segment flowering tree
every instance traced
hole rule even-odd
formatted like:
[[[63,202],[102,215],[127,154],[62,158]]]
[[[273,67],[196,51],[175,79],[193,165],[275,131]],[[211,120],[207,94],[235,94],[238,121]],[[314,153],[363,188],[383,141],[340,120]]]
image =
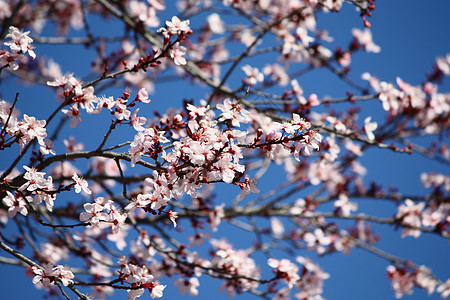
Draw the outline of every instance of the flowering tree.
[[[449,134],[450,94],[439,91],[440,84],[450,73],[450,55],[439,57],[418,86],[399,78],[389,83],[370,73],[352,74],[352,58],[367,52],[379,53],[381,49],[372,39],[370,18],[375,9],[374,0],[182,0],[174,2],[159,0],[117,0],[13,1],[0,1],[0,73],[3,91],[11,84],[27,84],[12,97],[0,100],[1,139],[0,224],[0,262],[24,267],[36,287],[57,298],[103,299],[115,293],[132,300],[142,296],[157,298],[176,288],[181,294],[202,295],[202,283],[219,279],[228,296],[247,295],[265,299],[321,299],[329,274],[320,264],[320,257],[347,254],[359,248],[381,259],[397,299],[418,289],[446,298],[450,293],[450,279],[439,277],[427,266],[377,246],[381,236],[373,228],[382,223],[401,238],[417,240],[418,245],[425,234],[441,241],[450,239],[450,177],[444,174],[450,160],[446,138]],[[374,166],[364,162],[368,152],[375,151],[381,155],[408,156],[411,165],[420,156],[437,165],[438,171],[416,173],[423,186],[420,192],[385,186],[365,175]],[[361,17],[360,28],[352,29],[347,46],[329,47],[332,37],[319,26],[318,17],[327,13],[337,14],[344,6],[353,7]],[[305,93],[303,78],[314,71],[329,74],[344,88],[333,97],[327,95],[328,82],[315,93]],[[89,61],[90,69],[77,73],[64,72],[58,59]],[[387,213],[381,216],[365,208],[364,201],[384,203]],[[43,109],[43,117],[28,108],[37,97]],[[195,91],[195,100],[179,97],[180,89]],[[390,173],[399,171],[380,160],[378,164]]]

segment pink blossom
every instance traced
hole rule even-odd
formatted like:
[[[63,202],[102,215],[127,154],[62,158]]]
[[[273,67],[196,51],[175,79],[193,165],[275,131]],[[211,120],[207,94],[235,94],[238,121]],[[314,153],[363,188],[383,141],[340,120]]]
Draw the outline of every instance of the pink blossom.
[[[128,108],[126,104],[127,100],[121,98],[117,98],[115,102],[115,106],[116,108],[114,114],[118,120],[127,120],[130,118],[131,112]]]
[[[66,148],[65,147],[67,153],[82,151],[84,148],[84,144],[80,142],[81,143],[76,143],[76,140],[74,136],[70,136],[68,140],[67,139],[63,139],[63,143]]]
[[[363,30],[359,30],[361,29],[354,28],[353,30],[352,28],[352,33],[355,39],[364,47],[365,51],[370,52],[377,53],[381,51],[381,48],[373,42],[372,35],[370,29],[366,28]]]
[[[61,265],[57,266],[52,270],[54,270],[53,274],[58,277],[58,278],[64,286],[68,286],[69,284],[73,283],[74,274],[71,271],[70,267],[66,266],[59,266]]]
[[[62,260],[68,260],[69,258],[69,250],[66,246],[62,245],[54,245],[51,243],[43,243],[41,253],[47,260],[48,261],[54,264],[55,264]]]
[[[345,143],[345,147],[352,153],[357,156],[362,156],[363,154],[362,150],[361,149],[361,145],[357,144],[350,140],[347,140]]]
[[[320,296],[323,292],[323,281],[331,276],[327,273],[322,271],[320,267],[313,263],[310,259],[302,257],[297,257],[297,262],[302,263],[304,268],[302,276],[295,286],[301,291],[294,296],[299,299],[324,299]]]
[[[314,149],[319,150],[319,144],[322,140],[322,135],[318,133],[318,130],[308,130],[303,136],[302,140],[300,140],[297,144],[297,148],[300,147],[304,147],[304,151],[307,155],[311,155]]]
[[[48,139],[47,139],[45,140],[44,141],[44,145],[40,145],[40,149],[39,147],[40,152],[44,155],[53,154],[51,155],[56,155],[56,153],[53,149],[53,145],[54,147],[52,140]]]
[[[191,104],[187,104],[187,108],[190,112],[190,114],[192,118],[199,116],[205,116],[205,115],[209,108],[209,106],[205,106],[207,107],[201,105],[199,106],[195,106]]]
[[[240,184],[240,186],[242,190],[239,196],[238,195],[238,200],[242,200],[245,196],[247,194],[254,193],[258,193],[260,192],[258,188],[256,186],[256,180],[255,178],[251,179],[250,178],[248,174],[246,174],[244,180],[244,182]]]
[[[150,103],[149,95],[147,89],[143,88],[141,88],[138,92],[137,94],[138,98],[139,101],[145,103]]]
[[[270,267],[277,269],[277,276],[281,278],[288,283],[288,288],[292,288],[296,282],[301,278],[298,274],[298,266],[293,263],[289,260],[288,259],[284,259],[278,260],[273,258],[269,258],[267,262]]]
[[[290,81],[292,88],[292,93],[296,100],[302,105],[306,105],[307,103],[307,101],[304,95],[303,89],[302,89],[300,85],[296,79],[294,79]]]
[[[204,243],[205,239],[207,239],[211,238],[211,235],[209,234],[205,234],[202,232],[198,232],[193,236],[189,236],[187,237],[190,241],[188,245],[189,248],[192,248],[195,244],[196,246],[200,246]]]
[[[71,118],[70,126],[71,128],[75,128],[80,122],[81,124],[81,118],[79,109],[76,107],[72,106],[71,109],[67,110],[68,109],[62,109],[61,112],[63,112],[67,117]]]
[[[136,131],[142,131],[146,129],[141,125],[144,125],[146,123],[147,119],[144,117],[138,117],[137,114],[139,110],[139,109],[140,108],[136,109],[131,117],[131,122],[133,126]]]
[[[32,280],[33,283],[36,284],[40,282],[43,286],[48,287],[51,285],[54,280],[53,277],[55,276],[55,272],[52,264],[47,263],[43,265],[43,268],[39,268],[35,266],[32,267],[32,270],[35,275]]]
[[[347,128],[344,123],[343,123],[334,116],[330,116],[326,117],[326,120],[333,126],[336,131],[341,132],[346,132],[347,130]]]
[[[372,133],[377,129],[377,125],[378,126],[376,122],[371,122],[371,118],[369,115],[364,121],[364,130],[366,133],[370,141],[371,139],[371,141],[375,140],[375,135]]]
[[[169,210],[169,212],[167,213],[175,228],[176,227],[177,227],[176,219],[178,218],[178,213],[176,212],[171,211],[173,210]]]
[[[115,105],[115,101],[113,97],[112,96],[107,98],[105,97],[101,97],[97,103],[96,109],[92,112],[96,114],[100,113],[103,108],[106,108],[110,110],[111,112]]]
[[[349,216],[351,213],[351,211],[355,211],[358,209],[358,205],[356,203],[352,202],[350,202],[348,196],[344,194],[340,194],[339,196],[339,200],[337,200],[334,202],[334,206],[337,210],[338,208],[338,213],[340,213],[344,216]]]
[[[102,220],[106,220],[107,216],[106,213],[103,212],[105,208],[104,206],[106,202],[106,201],[103,197],[99,197],[97,198],[96,198],[94,203],[85,203],[83,206],[86,212],[81,212],[79,217],[80,221],[84,222],[89,220],[92,224],[97,224]]]
[[[6,36],[5,38],[11,38],[12,40],[8,42],[5,42],[4,45],[9,46],[11,50],[15,53],[28,53],[33,59],[37,56],[36,55],[32,49],[35,48],[30,44],[34,41],[27,35],[31,32],[28,32],[30,31],[24,32],[13,26],[9,26],[9,32]]]
[[[11,53],[7,51],[3,50],[0,50],[0,68],[2,68],[5,66],[7,66],[13,70],[15,70],[14,71],[19,69],[19,64],[16,62],[19,61],[23,56],[23,55],[15,53]]]
[[[165,22],[167,27],[168,32],[172,34],[187,34],[191,29],[189,26],[190,21],[189,20],[181,21],[178,17],[174,16],[173,16],[171,20],[172,21],[167,21]]]
[[[218,120],[221,121],[227,120],[231,120],[233,126],[238,127],[240,126],[240,123],[248,123],[250,120],[249,116],[249,112],[243,107],[243,105],[236,103],[228,98],[224,100],[223,104],[217,104],[217,108],[222,111],[222,114],[220,115]]]
[[[82,191],[86,193],[86,194],[90,194],[93,193],[89,190],[88,185],[88,183],[84,178],[80,177],[75,173],[74,172],[72,178],[75,182],[75,191],[76,193],[80,193]]]
[[[47,136],[46,127],[45,129],[46,124],[46,120],[38,120],[34,117],[30,117],[24,113],[23,121],[18,122],[18,127],[23,136],[21,139],[21,147],[26,144],[27,144],[35,138],[37,139],[40,145],[45,145],[44,140]]]
[[[425,266],[421,265],[416,271],[416,276],[415,281],[416,279],[416,285],[426,290],[428,294],[429,295],[430,295],[434,292],[436,287],[438,284],[438,282],[433,276],[430,269]]]
[[[401,298],[405,294],[411,295],[413,292],[415,278],[414,274],[402,269],[398,269],[394,266],[390,265],[387,267],[388,277],[392,280],[391,286],[395,293],[395,298]]]
[[[177,279],[173,285],[178,286],[179,292],[183,295],[187,292],[192,296],[198,296],[198,288],[200,284],[196,276],[191,278],[188,279],[190,280],[186,280],[182,278]]]
[[[127,290],[128,292],[128,300],[134,300],[144,294],[145,290],[143,289],[130,289],[132,290]]]
[[[259,82],[263,82],[264,80],[264,74],[259,71],[258,68],[254,68],[249,65],[244,65],[241,69],[244,71],[247,76],[247,77],[242,80],[244,84],[251,86],[253,86],[257,84]]]
[[[278,82],[281,86],[285,86],[289,84],[290,80],[289,76],[286,72],[285,68],[284,68],[278,64],[274,64],[272,65],[267,65],[263,68],[263,72],[266,76],[270,76],[272,80]]]
[[[82,84],[81,81],[73,76],[73,74],[70,74],[66,75],[57,77],[52,81],[47,81],[47,85],[52,86],[59,87],[63,87],[65,91],[70,93],[73,92],[78,96],[84,95],[83,94]]]
[[[177,42],[169,52],[170,55],[176,65],[185,65],[187,64],[187,60],[185,59],[186,49],[184,46],[180,46],[178,42]]]
[[[212,210],[209,214],[208,222],[210,226],[212,231],[217,231],[218,227],[219,224],[220,226],[221,220],[221,219],[225,216],[223,206],[224,208],[224,204],[223,204],[219,206],[216,206],[214,210]]]
[[[434,172],[431,172],[427,173],[422,173],[420,177],[420,178],[422,182],[423,186],[428,188],[431,187],[435,188],[440,187],[442,187],[447,193],[450,192],[450,176],[443,174]]]
[[[331,241],[330,237],[326,235],[322,229],[318,228],[317,228],[312,232],[306,232],[303,237],[304,241],[307,243],[307,247],[311,249],[316,249],[316,250],[319,255],[324,254],[326,250],[325,246],[326,246],[330,245]]]
[[[19,190],[23,190],[34,191],[38,189],[45,189],[49,187],[49,183],[44,177],[45,173],[43,172],[39,172],[34,168],[30,168],[24,165],[23,168],[27,171],[24,175],[24,179],[28,181],[22,185],[19,189]]]
[[[396,215],[396,219],[400,220],[401,224],[408,226],[417,227],[421,227],[422,225],[421,218],[421,214],[424,207],[426,203],[420,202],[416,204],[410,199],[406,199],[403,204],[398,207],[398,211]],[[409,235],[413,236],[417,238],[421,233],[420,229],[409,228],[405,228],[402,232],[402,238]]]
[[[28,210],[26,208],[27,202],[21,197],[20,196],[16,198],[11,192],[7,191],[6,190],[6,195],[3,199],[2,201],[5,205],[9,207],[8,210],[8,214],[9,218],[13,218],[18,212],[25,216],[28,214]]]
[[[225,25],[223,20],[221,20],[220,15],[216,13],[213,13],[207,17],[208,26],[212,33],[219,34],[223,34],[225,31]]]
[[[114,208],[109,208],[110,211],[105,221],[106,223],[110,223],[110,227],[113,234],[118,234],[123,227],[125,226],[125,222],[127,218],[128,217],[126,213],[123,213]]]
[[[9,3],[5,1],[1,1],[0,4],[0,20],[4,20],[10,17],[12,13],[11,10],[10,5]]]
[[[447,279],[447,281],[443,283],[442,283],[437,287],[436,291],[440,293],[441,293],[441,298],[445,299],[446,298],[450,295],[450,279]]]
[[[137,1],[133,0],[129,2],[129,6],[130,14],[134,17],[135,17],[147,26],[152,27],[157,27],[160,23],[160,22],[157,16],[157,12],[155,8],[153,6],[149,6],[145,3],[140,1]]]
[[[438,68],[444,75],[449,76],[450,74],[450,54],[448,54],[444,57],[438,57],[436,60],[436,65]]]
[[[166,287],[166,285],[161,285],[157,280],[156,282],[152,284],[150,290],[151,288],[151,295],[152,299],[157,298],[161,298],[163,295],[163,291]]]

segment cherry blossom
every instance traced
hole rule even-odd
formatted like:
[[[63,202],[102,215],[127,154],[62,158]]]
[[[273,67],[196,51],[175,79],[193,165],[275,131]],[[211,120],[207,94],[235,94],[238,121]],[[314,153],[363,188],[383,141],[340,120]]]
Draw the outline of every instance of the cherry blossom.
[[[47,136],[46,127],[45,129],[46,124],[46,120],[38,120],[34,117],[31,117],[25,114],[24,113],[23,121],[19,121],[17,124],[18,128],[23,136],[21,138],[21,145],[22,147],[27,144],[35,138],[36,138],[40,145],[45,145],[44,140]]]
[[[178,286],[180,292],[183,296],[187,291],[191,296],[197,296],[199,293],[198,288],[200,284],[197,278],[193,277],[188,280],[185,280],[181,278],[180,278],[174,282],[175,286]]]
[[[186,52],[186,48],[184,46],[180,46],[179,43],[176,43],[170,51],[170,55],[176,65],[186,65],[187,61],[184,56],[185,56]]]
[[[448,297],[450,294],[450,279],[447,280],[447,281],[439,285],[436,290],[437,292],[441,293],[441,297],[444,299]]]
[[[88,186],[88,182],[83,178],[81,178],[77,175],[79,174],[74,173],[72,177],[72,178],[75,182],[75,191],[76,193],[80,193],[82,191],[87,194],[91,194],[92,193],[89,189]]]
[[[370,140],[375,140],[375,136],[373,133],[377,128],[377,123],[375,122],[371,122],[371,118],[369,115],[364,121],[364,130],[367,135],[367,136],[369,139]]]
[[[381,51],[381,48],[373,42],[371,30],[367,28],[363,29],[365,30],[361,30],[359,29],[355,28],[351,30],[354,37],[357,41],[359,43],[364,47],[365,51],[369,52],[378,53]]]
[[[33,278],[32,282],[36,285],[39,281],[43,286],[48,287],[49,287],[53,280],[52,276],[53,277],[55,276],[55,272],[53,268],[53,265],[49,264],[45,264],[42,269],[35,266],[31,267],[34,274],[36,274]]]
[[[334,206],[338,211],[338,213],[340,213],[344,216],[349,216],[351,213],[351,211],[356,211],[358,207],[359,206],[355,203],[349,201],[348,196],[344,194],[340,194],[339,196],[339,200],[338,200],[334,202]]]
[[[189,20],[181,21],[178,17],[174,16],[173,16],[171,20],[172,21],[167,21],[165,22],[169,33],[174,34],[178,34],[178,35],[182,34],[186,34],[191,30],[189,26],[190,22]]]
[[[288,288],[292,288],[295,283],[301,278],[298,274],[299,269],[297,265],[286,259],[279,260],[271,258],[269,259],[268,260],[268,265],[276,269],[275,272],[277,277],[281,278],[288,283]]]
[[[129,3],[130,12],[133,16],[137,18],[147,26],[152,27],[157,27],[160,23],[160,22],[156,14],[157,14],[155,7],[151,6],[149,6],[144,2],[132,0]]]
[[[322,140],[322,135],[316,130],[308,130],[301,141],[297,144],[299,146],[296,148],[300,147],[304,147],[304,151],[307,155],[311,155],[313,149],[319,150],[319,144]]]
[[[26,174],[22,177],[28,181],[22,185],[19,189],[19,190],[23,190],[34,191],[37,189],[44,189],[48,187],[48,181],[44,178],[45,172],[39,172],[34,168],[30,168],[26,166],[22,167],[26,170]]]
[[[70,268],[58,265],[59,266],[54,267],[50,264],[45,264],[42,269],[35,266],[32,267],[33,274],[36,274],[32,280],[34,284],[41,283],[46,287],[48,287],[52,284],[57,280],[61,282],[64,286],[68,286],[69,284],[73,283],[74,276]]]
[[[22,55],[14,53],[11,53],[4,50],[0,50],[0,68],[7,66],[13,70],[15,71],[19,69],[19,64],[16,62],[19,61],[22,57]]]
[[[168,215],[174,226],[175,227],[177,227],[176,218],[178,217],[178,213],[177,212],[173,212],[171,209],[168,213]]]
[[[398,207],[398,212],[395,217],[402,223],[414,227],[412,228],[405,228],[402,232],[402,238],[409,235],[413,236],[417,238],[421,233],[421,231],[415,228],[422,226],[421,218],[421,214],[425,204],[423,203],[419,203],[415,204],[412,200],[406,199],[404,203]]]
[[[30,44],[34,41],[34,40],[27,35],[31,32],[30,31],[24,32],[13,26],[11,26],[10,25],[8,35],[7,33],[6,38],[11,38],[12,40],[8,42],[5,42],[4,45],[9,46],[11,50],[15,53],[28,53],[34,60],[36,57],[36,55],[32,49],[35,47]]]
[[[225,99],[223,104],[219,104],[218,103],[217,108],[222,111],[222,114],[220,115],[218,120],[221,121],[227,120],[231,120],[233,126],[239,127],[241,122],[242,123],[247,123],[250,121],[249,117],[249,113],[243,106],[231,101],[230,99]]]
[[[14,197],[14,196],[11,192],[7,191],[6,190],[7,196],[3,198],[2,202],[8,207],[8,217],[11,218],[15,217],[15,216],[18,212],[25,216],[28,214],[28,210],[27,210],[26,206],[28,203],[21,197]]]
[[[409,295],[413,293],[414,282],[415,278],[413,274],[409,272],[404,270],[398,269],[394,266],[391,265],[387,267],[388,275],[392,282],[391,286],[395,293],[395,298],[401,298],[405,294]]]
[[[320,254],[324,254],[326,250],[325,246],[328,246],[331,242],[331,238],[326,235],[322,229],[318,228],[317,228],[312,232],[307,232],[305,233],[303,238],[306,243],[308,248],[316,249],[317,253]]]
[[[394,294],[398,298],[422,288],[428,295],[450,296],[450,280],[442,277],[442,266],[419,265],[395,249],[397,234],[387,243],[377,243],[387,230],[399,229],[403,238],[429,236],[432,243],[445,243],[450,236],[449,177],[444,169],[450,157],[448,140],[450,94],[445,91],[450,69],[450,54],[438,54],[419,82],[407,74],[378,77],[356,66],[382,50],[373,40],[369,19],[376,11],[374,1],[294,0],[223,1],[201,0],[176,1],[167,7],[164,0],[96,1],[0,1],[0,22],[6,24],[0,58],[0,82],[4,84],[0,107],[2,167],[0,174],[0,221],[2,230],[0,248],[15,259],[2,259],[0,263],[28,266],[34,285],[52,297],[106,299],[117,290],[126,291],[128,300],[142,297],[163,298],[166,290],[209,298],[210,287],[200,290],[200,285],[212,279],[222,282],[218,291],[234,298],[257,297],[276,299],[323,299],[329,274],[316,263],[325,256],[325,263],[357,248],[384,261]],[[340,19],[340,9],[356,8],[364,28],[331,37],[320,14],[330,12]],[[77,68],[53,57],[50,48],[72,59],[83,58]],[[376,201],[382,214],[368,208],[368,201]],[[401,161],[412,164],[407,173],[397,163]],[[352,286],[343,286],[344,299]],[[28,104],[39,97],[39,107]],[[406,186],[391,177],[409,181]],[[373,33],[380,32],[374,23]]]
[[[225,31],[225,25],[223,21],[222,19],[221,21],[220,15],[216,13],[212,13],[214,14],[209,15],[207,19],[208,25],[211,31],[212,32],[216,34],[223,34]]]
[[[139,108],[137,109],[136,109],[131,117],[131,121],[133,126],[136,131],[142,131],[146,129],[141,125],[144,125],[146,123],[147,119],[144,117],[138,117],[137,114],[139,112]]]
[[[241,68],[245,73],[247,76],[247,77],[243,79],[243,83],[250,86],[254,86],[255,85],[259,82],[263,82],[264,78],[264,74],[259,71],[258,68],[251,67],[250,65],[246,65]]]

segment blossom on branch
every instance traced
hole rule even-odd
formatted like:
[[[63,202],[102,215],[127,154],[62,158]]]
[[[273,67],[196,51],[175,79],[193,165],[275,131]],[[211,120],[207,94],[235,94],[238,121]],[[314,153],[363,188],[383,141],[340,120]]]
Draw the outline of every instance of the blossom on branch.
[[[30,31],[24,32],[13,26],[9,26],[9,31],[5,38],[11,38],[12,40],[8,42],[5,42],[4,45],[9,46],[12,52],[15,53],[28,53],[34,60],[36,57],[36,55],[32,49],[35,47],[30,44],[33,42],[33,39],[28,36],[29,32]]]
[[[27,210],[26,206],[28,203],[23,198],[19,196],[16,198],[11,192],[7,191],[6,192],[6,196],[4,197],[2,201],[8,207],[8,217],[13,219],[18,212],[25,216],[28,214],[28,210]]]
[[[178,42],[174,45],[173,45],[172,49],[170,49],[169,53],[171,57],[176,65],[185,65],[187,64],[187,60],[185,59],[186,49],[184,46],[180,46]]]
[[[80,193],[82,191],[86,193],[86,194],[90,194],[93,193],[89,190],[88,185],[88,183],[84,178],[80,177],[78,177],[78,174],[74,173],[72,177],[72,178],[75,182],[75,191],[76,193]]]
[[[247,76],[247,77],[242,80],[244,84],[250,86],[254,86],[259,82],[263,82],[264,80],[264,74],[260,72],[258,68],[251,67],[250,65],[245,65],[241,68],[243,72],[244,71]]]

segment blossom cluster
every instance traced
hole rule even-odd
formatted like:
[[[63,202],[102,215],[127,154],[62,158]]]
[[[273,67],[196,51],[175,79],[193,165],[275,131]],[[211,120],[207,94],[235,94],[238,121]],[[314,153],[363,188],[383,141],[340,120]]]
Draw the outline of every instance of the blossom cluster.
[[[398,207],[398,211],[394,218],[405,227],[402,231],[402,237],[408,236],[412,236],[416,238],[422,234],[421,227],[430,227],[445,234],[449,233],[447,228],[450,224],[449,213],[450,215],[450,204],[445,202],[435,201],[436,200],[430,201],[427,205],[423,202],[416,203],[410,199],[406,199],[403,204]]]
[[[82,212],[79,217],[80,221],[85,222],[89,221],[91,225],[95,227],[105,228],[109,228],[113,234],[117,234],[124,225],[127,218],[127,214],[119,209],[115,206],[113,200],[108,200],[102,197],[97,197],[93,203],[85,203],[83,206],[86,212]]]
[[[180,114],[173,115],[171,127],[178,128],[178,134],[183,137],[173,142],[173,147],[169,150],[164,150],[162,144],[170,141],[163,130],[152,127],[138,132],[130,146],[129,152],[132,166],[144,157],[156,159],[160,156],[164,160],[161,169],[153,171],[153,176],[145,179],[144,190],[133,199],[125,209],[132,211],[138,207],[147,211],[157,211],[162,212],[169,200],[178,198],[185,194],[195,197],[200,189],[207,183],[220,181],[230,184],[238,185],[242,191],[239,197],[241,199],[247,194],[253,192],[259,192],[255,185],[255,181],[250,179],[245,172],[245,166],[239,162],[243,155],[243,147],[263,150],[270,158],[274,159],[285,153],[293,152],[298,161],[302,150],[306,155],[311,155],[314,149],[318,150],[322,137],[317,130],[310,128],[311,124],[295,113],[291,122],[273,122],[273,126],[264,130],[260,129],[250,133],[241,129],[241,124],[246,124],[252,122],[251,113],[236,101],[225,99],[223,104],[218,104],[217,108],[221,113],[216,118],[209,106],[187,104],[186,109],[189,113],[186,121]],[[174,216],[172,211],[169,216]]]
[[[164,35],[164,45],[168,45],[170,49],[169,52],[170,57],[173,59],[176,65],[186,65],[187,61],[185,57],[186,51],[186,47],[180,45],[180,42],[184,40],[188,34],[192,34],[192,31],[189,25],[191,21],[187,20],[181,21],[177,16],[173,16],[171,21],[166,21],[166,27],[162,27],[157,31]],[[170,44],[169,43],[172,36],[177,35],[176,41]]]
[[[137,299],[147,291],[152,298],[161,298],[166,288],[159,280],[170,277],[182,295],[200,296],[200,279],[207,277],[223,279],[222,289],[231,297],[246,292],[277,300],[297,299],[322,300],[324,281],[331,276],[308,258],[301,256],[292,261],[277,255],[282,252],[310,251],[319,256],[347,253],[358,246],[393,263],[387,269],[396,297],[412,293],[414,287],[423,288],[430,294],[436,291],[444,298],[450,296],[450,281],[442,282],[425,266],[416,267],[375,248],[380,236],[372,232],[372,223],[390,224],[402,230],[402,236],[418,237],[424,232],[443,238],[450,237],[449,175],[431,172],[421,174],[423,186],[431,191],[427,196],[404,196],[392,186],[387,193],[377,182],[367,184],[364,176],[368,173],[363,157],[367,149],[410,153],[416,149],[426,157],[447,162],[450,156],[445,139],[439,139],[429,148],[414,147],[413,143],[423,135],[444,136],[449,125],[450,96],[437,90],[441,80],[450,74],[450,55],[437,58],[427,81],[416,87],[397,77],[396,84],[383,81],[368,73],[361,75],[369,89],[352,80],[352,59],[358,50],[376,54],[381,50],[369,29],[352,29],[349,47],[330,48],[332,37],[318,26],[318,12],[339,12],[345,0],[175,1],[181,16],[192,18],[186,21],[174,16],[160,27],[160,13],[167,8],[163,0],[98,1],[84,2],[80,0],[20,2],[0,1],[0,22],[36,30],[36,38],[11,25],[0,53],[0,71],[20,71],[7,73],[26,81],[47,84],[62,102],[46,121],[24,114],[20,120],[16,104],[21,105],[18,95],[13,104],[0,100],[0,152],[18,144],[19,156],[0,177],[0,222],[19,225],[18,237],[0,239],[1,249],[7,244],[25,252],[17,258],[30,265],[35,260],[32,283],[54,292],[56,283],[65,297],[64,285],[79,295],[89,286],[94,290],[86,298],[102,299],[117,289],[127,290],[128,299]],[[62,44],[82,44],[93,53],[91,74],[63,73],[56,61],[39,57],[35,63],[28,63],[26,54],[35,59],[33,39],[39,43]],[[205,86],[206,100],[190,99],[187,91],[181,108],[155,113],[153,120],[142,103],[148,104],[158,82],[172,82],[174,77]],[[65,134],[81,122],[83,112],[93,118],[102,112],[114,117],[97,148]],[[326,84],[317,93],[310,93],[305,74],[317,69],[332,73],[351,89],[341,98],[326,97]],[[362,198],[394,200],[398,210],[385,219],[363,213]],[[109,37],[91,25],[91,15],[124,23],[123,36],[118,31]],[[39,32],[48,20],[53,21],[59,35],[84,28],[86,37],[52,36],[39,37]],[[238,235],[239,249],[220,236],[224,228],[236,228],[256,237],[250,241]],[[370,25],[366,19],[375,7],[372,0],[346,1],[358,9],[366,27]],[[264,174],[283,166],[287,177],[276,189],[260,182],[282,181]],[[386,119],[363,112],[359,101],[371,101],[386,113]],[[57,264],[70,258],[70,263],[84,263],[76,279],[70,268]],[[61,138],[66,149],[57,154],[46,132],[55,142]],[[33,247],[33,259],[25,258],[28,243]],[[239,191],[235,194],[221,192],[223,186]],[[112,96],[110,88],[122,88],[121,94]],[[72,191],[69,201],[62,201],[67,191]],[[355,225],[344,230],[342,225],[353,221]],[[135,137],[122,135],[129,128]],[[63,128],[68,117],[72,128]],[[259,57],[271,57],[265,65]],[[274,275],[262,269],[268,265]],[[24,164],[22,173],[15,168]],[[205,249],[208,240],[213,248]],[[262,189],[263,195],[252,197]],[[195,22],[206,15],[202,23]],[[395,144],[404,144],[400,150]]]
[[[56,197],[55,190],[53,184],[53,180],[51,176],[44,178],[45,172],[39,172],[34,168],[23,166],[26,171],[23,177],[25,183],[21,185],[19,189],[20,193],[13,193],[6,191],[7,195],[3,198],[3,202],[8,208],[8,214],[10,218],[13,218],[18,212],[25,216],[28,214],[27,206],[31,203],[39,204],[44,201],[48,210],[52,211]]]
[[[63,266],[59,265],[54,267],[52,264],[46,264],[41,268],[34,266],[33,265],[32,270],[35,275],[32,281],[34,284],[41,283],[45,287],[49,287],[57,281],[61,282],[65,287],[74,282],[73,281],[74,275],[71,270],[69,266]]]
[[[383,109],[388,112],[393,116],[401,114],[409,116],[413,121],[415,127],[420,128],[422,132],[429,134],[439,132],[440,128],[439,124],[440,120],[450,114],[450,93],[438,93],[438,86],[430,82],[426,82],[423,86],[412,86],[399,77],[396,78],[397,87],[392,83],[382,81],[368,73],[364,73],[362,76],[363,79],[368,81],[372,89],[378,93],[378,98],[382,103]]]
[[[281,300],[290,299],[289,294],[294,288],[299,291],[294,296],[298,299],[325,299],[321,297],[323,290],[323,280],[329,279],[329,274],[323,271],[319,266],[315,264],[308,258],[300,256],[296,258],[297,262],[303,265],[302,270],[294,263],[287,259],[282,259],[280,260],[272,258],[268,259],[268,264],[272,267],[276,277],[287,283],[287,287],[282,288],[278,290],[273,299]],[[300,271],[301,277],[299,274]]]
[[[150,273],[149,269],[145,265],[140,267],[129,262],[129,260],[122,256],[118,262],[120,265],[119,275],[120,279],[125,281],[130,284],[131,289],[127,290],[128,292],[128,299],[133,300],[139,297],[144,293],[146,288],[150,293],[151,299],[157,298],[161,298],[163,295],[163,291],[166,287],[166,285],[162,285],[159,281],[154,281],[154,276]]]
[[[411,295],[415,286],[427,290],[428,295],[432,294],[435,290],[440,293],[442,298],[447,298],[450,293],[450,281],[448,280],[447,282],[441,283],[437,280],[433,276],[430,269],[424,266],[420,266],[416,269],[412,270],[406,267],[401,267],[390,265],[387,268],[388,277],[391,281],[391,286],[395,293],[395,298],[400,298],[404,295]]]
[[[47,136],[46,125],[46,120],[39,120],[32,116],[25,114],[23,115],[23,119],[18,119],[16,113],[12,111],[10,104],[3,100],[0,100],[0,123],[3,124],[2,131],[9,135],[10,139],[5,139],[5,135],[1,137],[1,145],[2,149],[9,147],[17,141],[20,145],[21,150],[32,141],[36,139],[40,146],[40,151],[43,153],[48,154],[48,143],[44,140]]]
[[[231,275],[223,274],[227,280],[224,284],[223,287],[227,292],[230,297],[234,296],[236,290],[248,291],[255,288],[259,285],[257,280],[260,278],[260,272],[255,262],[248,254],[245,250],[236,250],[231,247],[231,245],[224,241],[212,240],[212,244],[217,248],[211,263],[212,267],[224,270]]]
[[[8,35],[7,33],[6,38],[11,38],[11,40],[4,42],[4,45],[9,47],[11,52],[4,50],[0,50],[0,70],[6,66],[10,68],[15,71],[19,69],[19,62],[27,60],[23,54],[29,53],[27,54],[34,59],[37,57],[34,51],[33,52],[34,46],[30,43],[34,42],[32,38],[27,35],[31,32],[24,32],[13,26],[10,25]]]

